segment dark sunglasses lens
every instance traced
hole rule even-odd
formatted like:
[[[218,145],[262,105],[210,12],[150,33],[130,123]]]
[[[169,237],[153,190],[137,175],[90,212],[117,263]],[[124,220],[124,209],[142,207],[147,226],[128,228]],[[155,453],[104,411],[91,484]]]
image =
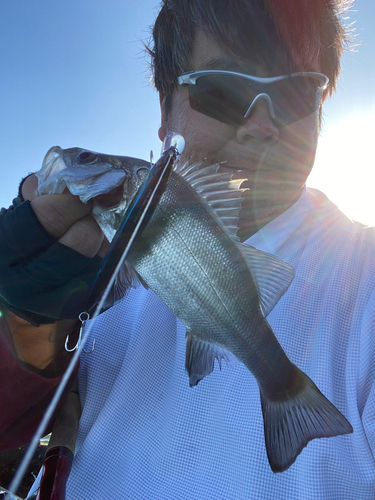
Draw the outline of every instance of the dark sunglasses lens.
[[[189,85],[189,92],[190,106],[194,109],[219,121],[232,125],[240,125],[245,121],[244,116],[251,101],[255,96],[254,92],[250,89],[248,83],[245,79],[231,75],[211,75],[198,78],[195,85]]]
[[[281,80],[268,84],[261,84],[233,75],[209,75],[198,78],[195,85],[189,85],[189,92],[190,106],[197,111],[229,125],[239,126],[246,121],[244,117],[255,97],[261,93],[265,93],[271,98],[275,114],[274,122],[280,128],[299,120],[318,109],[322,93],[319,89],[319,81],[315,78],[307,76],[297,76]]]
[[[270,89],[269,94],[273,104],[276,117],[274,121],[278,127],[282,127],[299,120],[314,112],[318,109],[322,93],[319,89],[319,81],[313,77],[303,76],[297,76],[285,79],[269,85]]]

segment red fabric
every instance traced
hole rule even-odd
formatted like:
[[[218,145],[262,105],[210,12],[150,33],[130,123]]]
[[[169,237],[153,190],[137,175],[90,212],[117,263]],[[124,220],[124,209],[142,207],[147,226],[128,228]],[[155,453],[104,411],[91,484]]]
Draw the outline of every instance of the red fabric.
[[[38,373],[22,365],[18,360],[7,324],[4,318],[0,318],[0,399],[1,403],[0,410],[0,451],[12,449],[29,443],[62,377],[64,371],[72,355],[61,353],[59,364],[59,374],[50,375],[49,366],[42,372]],[[78,371],[77,365],[60,401],[60,406],[64,402],[76,376]],[[51,432],[51,425],[54,420],[53,416],[45,434]]]

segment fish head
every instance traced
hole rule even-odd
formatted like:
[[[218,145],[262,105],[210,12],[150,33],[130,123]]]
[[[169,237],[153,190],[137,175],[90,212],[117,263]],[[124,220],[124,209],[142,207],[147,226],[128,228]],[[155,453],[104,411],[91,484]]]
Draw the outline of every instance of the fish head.
[[[123,204],[123,208],[127,209],[135,194],[146,178],[149,172],[150,167],[149,163],[136,158],[99,153],[80,148],[75,147],[63,150],[63,158],[64,162],[67,166],[76,170],[83,169],[87,172],[89,184],[93,185],[93,178],[97,176],[100,181],[100,193],[93,196],[98,204],[104,208],[110,208],[119,203],[120,197]],[[86,193],[89,186],[85,185]]]
[[[74,195],[79,196],[82,202],[87,203],[90,199],[94,200],[93,214],[106,235],[110,239],[118,227],[123,215],[126,211],[138,190],[145,180],[149,172],[150,164],[143,160],[136,158],[99,153],[87,149],[76,147],[65,149],[55,145],[46,154],[40,171],[36,173],[38,180],[38,195],[62,193],[66,188]]]

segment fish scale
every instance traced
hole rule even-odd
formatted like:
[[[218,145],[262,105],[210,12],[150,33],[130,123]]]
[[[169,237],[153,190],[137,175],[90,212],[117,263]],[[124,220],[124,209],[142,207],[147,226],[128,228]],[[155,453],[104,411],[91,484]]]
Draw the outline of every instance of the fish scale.
[[[221,243],[218,237],[219,228],[207,215],[207,210],[199,203],[196,195],[190,187],[175,180],[172,173],[165,192],[147,228],[141,238],[146,240],[151,249],[148,255],[144,253],[142,248],[137,252],[134,248],[129,257],[130,262],[149,285],[171,309],[175,309],[175,290],[184,289],[185,299],[182,306],[178,311],[178,317],[191,329],[198,332],[204,327],[203,337],[210,335],[212,341],[222,329],[223,322],[228,327],[233,318],[225,318],[222,312],[223,302],[220,298],[221,288],[218,283],[225,283],[228,291],[235,291],[236,287],[230,278],[234,276],[230,268],[239,270],[237,274],[249,273],[245,262],[224,231],[220,231]],[[235,266],[231,257],[225,249],[225,243],[231,246],[231,254],[239,259],[241,266]],[[196,303],[204,314],[196,315]],[[156,237],[158,228],[162,228],[160,237]],[[155,268],[161,269],[161,274],[155,272]],[[167,267],[169,270],[168,277],[164,274]],[[218,272],[213,272],[216,268]],[[222,265],[218,266],[219,261]]]
[[[141,245],[135,246],[129,256],[130,262],[150,287],[197,338],[219,346],[235,354],[257,378],[259,384],[265,386],[285,378],[280,370],[275,370],[275,358],[283,359],[285,368],[287,358],[265,319],[261,318],[259,311],[259,304],[252,276],[243,256],[230,237],[201,203],[196,193],[189,185],[172,173],[166,189],[154,214],[142,236],[149,249],[147,253]],[[258,326],[254,328],[248,327],[257,322]],[[269,337],[268,342],[264,342],[265,336]],[[183,293],[178,298],[178,291]]]

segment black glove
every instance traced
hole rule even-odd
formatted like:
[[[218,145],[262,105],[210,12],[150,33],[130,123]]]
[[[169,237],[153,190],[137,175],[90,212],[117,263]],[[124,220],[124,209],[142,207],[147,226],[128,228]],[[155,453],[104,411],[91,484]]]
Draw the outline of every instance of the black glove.
[[[5,306],[17,315],[25,319],[36,326],[45,323],[51,323],[58,319],[76,319],[81,312],[85,311],[87,304],[87,293],[102,260],[97,256],[91,259],[60,243],[47,233],[38,220],[28,200],[6,210],[2,209],[0,213],[0,296]]]

